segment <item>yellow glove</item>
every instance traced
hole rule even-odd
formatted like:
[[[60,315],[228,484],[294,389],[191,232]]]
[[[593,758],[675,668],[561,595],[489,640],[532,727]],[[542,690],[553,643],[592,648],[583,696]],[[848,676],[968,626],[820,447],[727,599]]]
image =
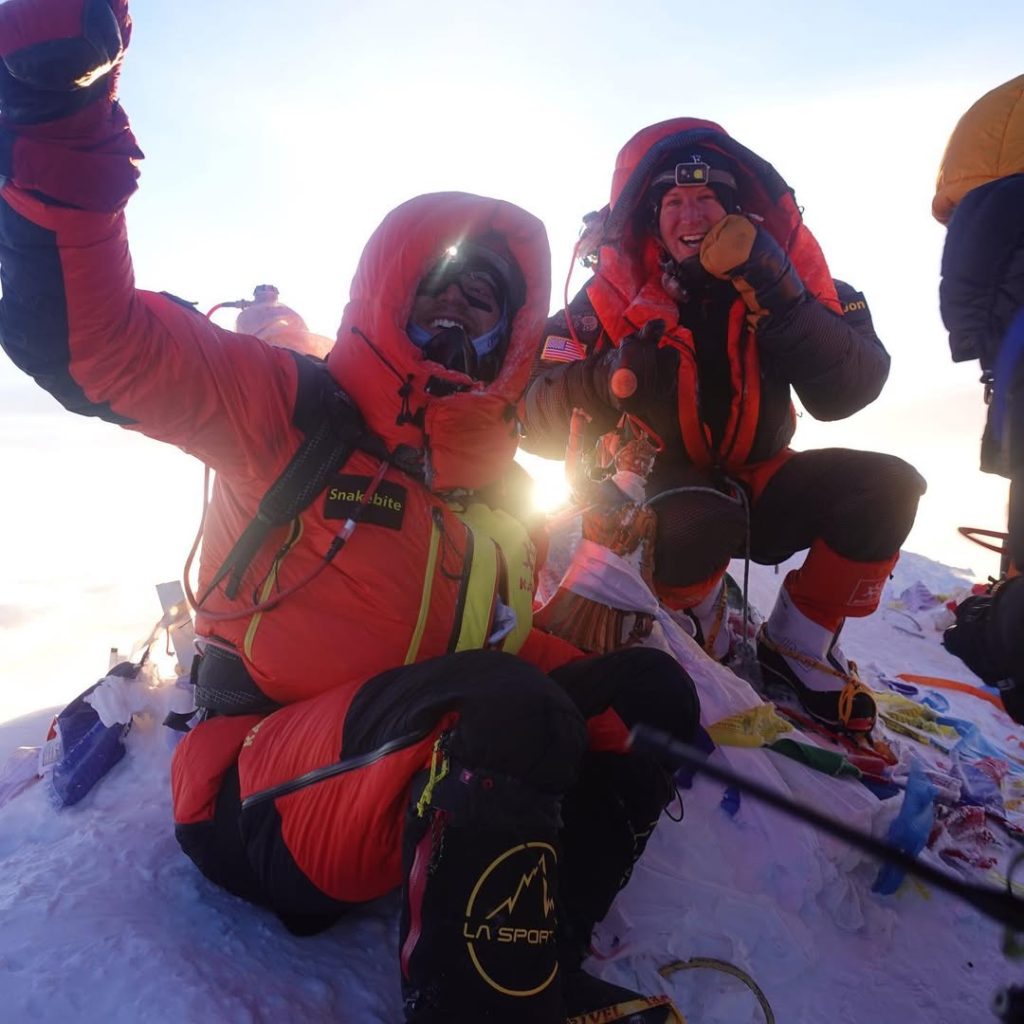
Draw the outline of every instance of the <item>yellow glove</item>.
[[[768,232],[741,214],[729,214],[715,225],[703,239],[699,254],[701,264],[707,272],[719,279],[731,281],[750,311],[755,322],[766,315],[785,313],[804,298],[805,288],[783,249]]]
[[[729,214],[711,228],[702,241],[699,254],[700,261],[705,270],[717,278],[723,280],[730,280],[733,276],[734,270],[749,259],[757,239],[758,229],[752,221],[740,214]]]

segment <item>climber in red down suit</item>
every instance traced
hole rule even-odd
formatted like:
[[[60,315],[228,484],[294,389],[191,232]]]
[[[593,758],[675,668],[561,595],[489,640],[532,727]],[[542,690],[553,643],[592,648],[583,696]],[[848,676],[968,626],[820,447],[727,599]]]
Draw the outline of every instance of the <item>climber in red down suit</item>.
[[[0,338],[8,356],[69,408],[180,446],[216,470],[199,577],[197,698],[206,716],[179,745],[171,768],[175,825],[180,845],[207,877],[243,898],[268,906],[296,932],[316,932],[361,903],[403,886],[399,967],[409,1022],[554,1022],[591,1009],[667,1022],[671,1006],[598,981],[580,970],[592,926],[604,915],[673,792],[667,767],[625,749],[629,726],[647,719],[685,741],[697,726],[698,704],[691,680],[673,660],[656,651],[631,650],[591,659],[530,627],[536,551],[521,519],[515,473],[516,411],[548,307],[549,271],[546,235],[539,221],[511,204],[456,192],[417,197],[389,213],[365,247],[333,350],[325,362],[220,329],[168,294],[136,290],[122,208],[136,187],[138,148],[115,94],[116,70],[131,30],[125,3],[91,0],[16,0],[0,7],[0,259],[3,271]]]

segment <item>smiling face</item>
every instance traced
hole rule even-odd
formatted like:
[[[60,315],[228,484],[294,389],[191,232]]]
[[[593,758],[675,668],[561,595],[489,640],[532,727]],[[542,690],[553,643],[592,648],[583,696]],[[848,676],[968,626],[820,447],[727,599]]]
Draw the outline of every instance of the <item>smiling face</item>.
[[[414,300],[410,320],[432,336],[448,328],[461,327],[468,339],[481,338],[497,325],[501,317],[501,300],[498,285],[492,274],[484,270],[464,269],[459,272],[439,275],[432,271],[421,283]]]
[[[726,216],[726,211],[711,187],[699,185],[685,185],[672,187],[662,199],[658,215],[658,232],[661,242],[672,257],[679,262],[698,254],[702,240],[709,230]]]

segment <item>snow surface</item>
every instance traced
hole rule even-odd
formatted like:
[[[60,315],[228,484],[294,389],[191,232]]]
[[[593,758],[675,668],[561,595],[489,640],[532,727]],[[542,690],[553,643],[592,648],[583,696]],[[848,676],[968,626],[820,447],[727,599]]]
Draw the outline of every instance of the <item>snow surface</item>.
[[[397,894],[369,906],[313,939],[293,937],[271,916],[215,888],[200,876],[173,840],[167,776],[174,737],[151,716],[137,716],[127,755],[78,806],[55,811],[42,783],[33,784],[0,808],[0,1018],[4,1022],[291,1021],[399,1024],[402,1018],[397,972]],[[632,879],[596,933],[590,969],[620,983],[673,996],[691,1024],[752,1024],[766,1019],[749,989],[731,975],[702,967],[660,977],[658,966],[697,957],[721,958],[749,973],[762,988],[779,1023],[969,1024],[994,1019],[989,1006],[997,988],[1022,980],[1022,971],[1000,954],[1001,929],[968,906],[911,880],[890,898],[869,892],[878,866],[860,854],[744,797],[734,818],[721,809],[722,785],[700,780],[682,796],[686,815],[680,824],[664,817]],[[884,607],[873,618],[848,622],[843,645],[869,676],[910,671],[978,682],[942,648],[927,612],[913,617],[925,627],[921,637],[907,615]],[[725,748],[714,754],[732,767],[881,835],[898,810],[899,798],[880,802],[857,781],[831,779],[765,750]],[[883,605],[917,580],[936,593],[964,587],[965,574],[909,553],[902,558]],[[1024,733],[1002,713],[975,696],[948,692],[952,714],[978,722],[985,735],[1020,741]],[[730,673],[699,655],[703,664],[689,666],[709,704],[722,700],[756,703]],[[52,709],[0,726],[0,766],[16,746],[41,744]],[[786,567],[752,567],[750,590],[755,605],[769,609]]]

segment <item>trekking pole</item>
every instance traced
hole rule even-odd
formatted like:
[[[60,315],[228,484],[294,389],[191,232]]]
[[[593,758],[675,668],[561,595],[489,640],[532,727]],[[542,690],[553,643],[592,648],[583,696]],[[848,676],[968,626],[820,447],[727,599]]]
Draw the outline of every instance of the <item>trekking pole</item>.
[[[892,845],[826,815],[811,807],[783,796],[752,780],[738,775],[726,768],[709,763],[704,753],[652,727],[641,724],[633,727],[628,742],[629,749],[689,768],[719,782],[736,788],[788,815],[811,825],[886,863],[892,864],[948,893],[960,898],[988,917],[1017,932],[1024,932],[1024,902],[1009,893],[960,881]]]

